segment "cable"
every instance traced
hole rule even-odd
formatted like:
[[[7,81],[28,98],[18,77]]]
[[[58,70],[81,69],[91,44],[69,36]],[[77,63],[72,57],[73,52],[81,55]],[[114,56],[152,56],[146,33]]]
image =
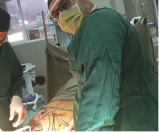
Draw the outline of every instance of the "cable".
[[[59,124],[59,120],[57,116],[56,117],[58,124],[58,131],[59,131],[61,124]]]
[[[54,126],[53,130],[55,130],[55,112],[53,115],[53,126]]]
[[[55,110],[57,109],[54,109],[53,114],[53,119],[54,117],[53,121],[54,129],[52,130],[55,130],[55,114],[56,116]]]
[[[45,108],[45,112],[49,119],[49,123],[48,132],[50,128],[50,118],[46,111],[46,110]]]
[[[60,110],[64,110],[64,111],[71,111],[72,112],[74,110],[62,109],[62,108],[58,108],[58,107],[50,107],[50,106],[46,106],[41,108],[40,110],[44,110],[45,114],[46,114],[49,120],[49,127],[48,127],[48,132],[50,130],[51,121],[50,121],[50,118],[49,115],[47,114],[47,112],[46,112],[46,107],[48,108],[51,108],[52,109],[54,108],[54,109],[60,109]],[[55,130],[55,110],[54,110],[54,112],[53,112],[53,124],[52,125],[54,125],[54,126],[52,126],[52,129]],[[63,122],[60,121],[58,120],[60,123],[67,127],[70,125],[66,122],[60,118],[59,119],[62,120]],[[40,119],[42,120],[41,116],[39,115]],[[38,113],[39,114],[39,112]],[[43,122],[43,121],[42,122]],[[54,128],[53,127],[54,127]],[[59,128],[58,129],[59,129]]]
[[[73,113],[73,110],[69,110],[56,107],[45,106],[45,107],[50,108],[54,108],[66,111],[72,111]],[[39,110],[46,109],[44,107]]]
[[[40,114],[39,115],[39,111],[38,110],[38,115],[40,119],[42,125],[43,124],[42,126],[44,131],[44,126],[43,128],[44,124],[44,123]]]

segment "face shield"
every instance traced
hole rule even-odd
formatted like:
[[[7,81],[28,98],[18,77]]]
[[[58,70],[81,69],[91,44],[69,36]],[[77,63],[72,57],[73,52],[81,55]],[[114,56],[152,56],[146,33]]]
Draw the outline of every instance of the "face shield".
[[[59,12],[62,12],[69,9],[71,7],[71,3],[69,3],[73,0],[56,0],[55,3],[54,3],[45,17],[47,20],[50,20],[54,22],[55,23],[57,23],[59,18]],[[58,4],[58,8],[56,10],[52,11],[56,4],[57,6]],[[51,3],[53,1],[51,0],[49,1],[48,2],[48,8]]]

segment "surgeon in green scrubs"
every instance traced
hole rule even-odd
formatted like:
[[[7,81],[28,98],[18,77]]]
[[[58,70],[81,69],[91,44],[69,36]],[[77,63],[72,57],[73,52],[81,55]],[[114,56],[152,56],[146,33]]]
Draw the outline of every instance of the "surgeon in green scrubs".
[[[23,77],[23,71],[21,65],[16,56],[11,46],[8,42],[5,42],[9,28],[10,19],[10,15],[7,12],[0,8],[0,129],[4,131],[12,131],[16,129],[14,128],[21,124],[24,120],[26,115],[26,110],[23,105],[22,102],[21,97],[22,97]],[[18,120],[16,122],[12,122],[12,121],[14,118],[15,114],[19,115],[18,116]]]
[[[108,8],[97,9],[95,5],[89,0],[49,0],[48,5],[51,12],[50,19],[57,22],[63,31],[74,34],[74,38],[70,43],[68,47],[70,70],[74,77],[78,82],[78,89],[75,96],[74,111],[74,123],[71,123],[69,131],[75,128],[75,131],[158,131],[158,83],[156,75],[155,76],[154,66],[146,50],[142,39],[132,25],[120,14]]]

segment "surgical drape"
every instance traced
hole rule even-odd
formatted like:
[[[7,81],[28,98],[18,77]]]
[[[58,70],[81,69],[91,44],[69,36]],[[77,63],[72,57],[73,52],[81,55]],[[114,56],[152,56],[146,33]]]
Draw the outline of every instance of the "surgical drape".
[[[157,117],[158,112],[157,107],[158,100],[157,83],[157,79],[154,71],[154,67],[146,50],[142,40],[132,25],[120,14],[108,8],[103,8],[90,15],[77,32],[68,47],[70,67],[70,70],[74,77],[78,82],[78,89],[75,97],[74,110],[74,115],[75,131],[91,131],[96,130],[103,131],[115,130],[119,131],[130,130],[157,130],[158,126]]]
[[[148,52],[151,59],[154,65],[155,70],[157,77],[158,75],[158,70],[157,63],[157,59],[155,55],[154,46],[152,41],[152,37],[151,37],[148,25],[141,22],[142,19],[136,23],[134,27],[135,27],[135,28],[139,34],[141,38],[142,38],[146,48],[147,52]]]
[[[45,104],[48,104],[51,100],[62,88],[72,77],[72,76],[69,70],[69,60],[68,53],[66,51],[62,50],[55,46],[50,44],[51,43],[47,43],[46,46],[46,58],[47,62],[46,67],[46,88],[45,92],[46,96],[45,100]]]

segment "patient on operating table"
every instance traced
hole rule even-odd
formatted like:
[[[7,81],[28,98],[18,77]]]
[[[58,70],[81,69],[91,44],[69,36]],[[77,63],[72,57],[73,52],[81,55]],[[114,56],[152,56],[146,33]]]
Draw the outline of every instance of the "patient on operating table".
[[[50,130],[53,131],[62,131],[68,128],[69,126],[69,124],[73,118],[73,113],[74,97],[78,86],[76,81],[73,78],[69,80],[55,96],[47,105],[39,110],[37,115],[34,116],[30,121],[28,125],[31,126],[31,130],[34,131]]]

